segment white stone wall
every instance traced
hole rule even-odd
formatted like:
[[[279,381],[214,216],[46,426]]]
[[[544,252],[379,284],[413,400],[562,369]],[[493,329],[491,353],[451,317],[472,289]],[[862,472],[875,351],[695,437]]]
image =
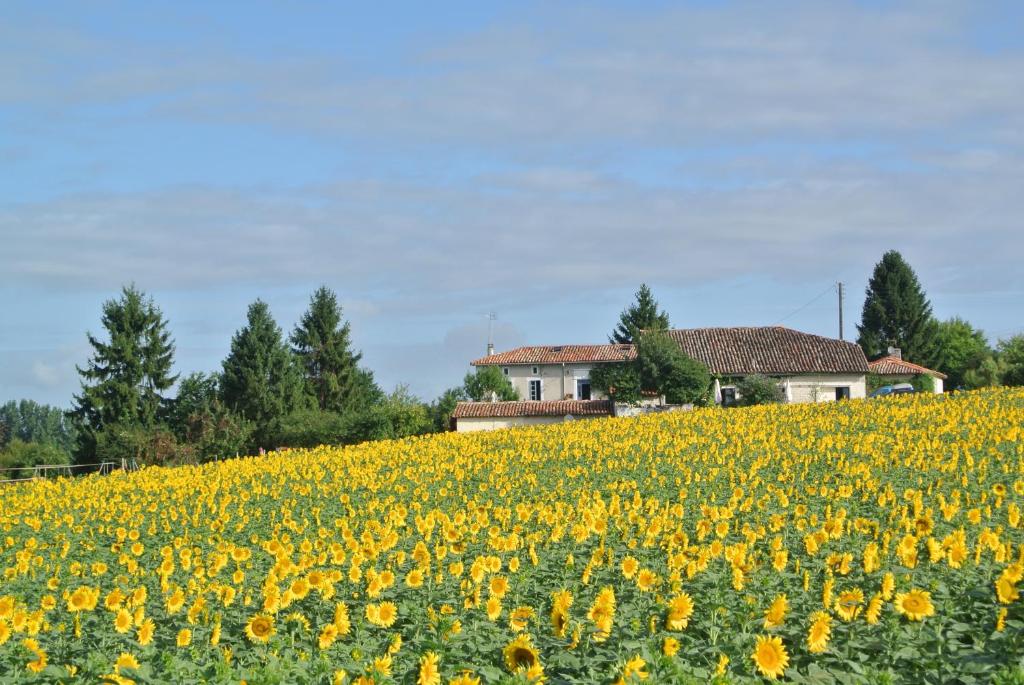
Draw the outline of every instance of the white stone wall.
[[[830,374],[812,375],[808,374],[788,377],[780,380],[784,387],[788,384],[788,396],[790,402],[798,403],[835,401],[835,387],[845,386],[850,388],[850,399],[862,399],[866,397],[866,374]]]
[[[539,378],[542,382],[542,400],[548,401],[553,400],[576,399],[576,378],[589,378],[589,371],[593,368],[593,364],[565,364],[564,369],[562,364],[541,364],[537,365],[520,365],[498,366],[499,370],[508,369],[507,377],[519,394],[521,400],[529,400],[529,380]],[[591,399],[607,399],[607,397],[592,388]]]
[[[544,416],[542,417],[515,417],[493,418],[460,418],[456,420],[456,432],[468,432],[492,430],[522,426],[548,425],[563,422],[564,416]]]

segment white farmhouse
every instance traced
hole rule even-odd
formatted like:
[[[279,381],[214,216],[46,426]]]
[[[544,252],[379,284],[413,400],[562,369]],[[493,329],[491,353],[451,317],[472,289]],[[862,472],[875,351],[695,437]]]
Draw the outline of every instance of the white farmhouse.
[[[726,406],[738,401],[736,381],[751,374],[760,374],[776,379],[787,402],[821,402],[865,397],[868,364],[862,349],[855,343],[809,334],[778,326],[682,329],[666,331],[685,354],[705,364],[715,379],[715,401]],[[497,366],[523,399],[518,402],[460,402],[453,417],[458,431],[555,422],[569,416],[611,415],[613,409],[606,397],[591,387],[590,373],[597,365],[627,361],[636,357],[633,345],[602,344],[594,345],[526,346],[471,361],[472,366]]]

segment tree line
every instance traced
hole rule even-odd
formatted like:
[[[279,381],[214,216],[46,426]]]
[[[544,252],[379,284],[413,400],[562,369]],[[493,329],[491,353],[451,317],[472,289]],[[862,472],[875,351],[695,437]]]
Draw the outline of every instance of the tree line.
[[[25,400],[0,405],[0,468],[66,463],[87,464],[125,459],[148,463],[194,463],[277,448],[353,443],[447,430],[457,401],[514,400],[519,396],[497,367],[487,366],[468,372],[461,383],[428,404],[411,395],[403,385],[385,394],[352,346],[350,324],[345,321],[335,293],[323,286],[312,294],[308,308],[286,337],[265,302],[258,300],[249,305],[245,325],[233,335],[229,352],[216,373],[173,374],[175,346],[166,317],[151,298],[132,284],[103,304],[101,322],[105,336],[86,335],[92,352],[84,366],[76,367],[82,384],[70,412]],[[904,359],[947,374],[946,389],[969,389],[997,385],[1024,385],[1024,334],[991,345],[983,332],[958,316],[939,322],[914,271],[897,251],[889,251],[878,261],[868,282],[857,339],[869,360],[884,356],[890,347],[900,347]],[[637,355],[624,363],[600,365],[592,371],[592,386],[622,402],[638,401],[646,390],[664,396],[671,403],[709,404],[712,377],[706,367],[687,356],[662,332],[671,326],[647,284],[642,284],[609,336],[610,343],[634,343]],[[776,383],[769,378],[746,378],[741,393],[747,403],[778,400]]]

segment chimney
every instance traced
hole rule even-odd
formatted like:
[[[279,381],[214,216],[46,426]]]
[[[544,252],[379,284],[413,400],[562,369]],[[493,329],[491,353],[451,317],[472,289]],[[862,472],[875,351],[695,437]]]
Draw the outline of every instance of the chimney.
[[[898,359],[902,360],[901,349],[896,347],[888,346],[888,356]]]
[[[494,344],[490,342],[487,345],[487,356],[491,356],[494,355]]]

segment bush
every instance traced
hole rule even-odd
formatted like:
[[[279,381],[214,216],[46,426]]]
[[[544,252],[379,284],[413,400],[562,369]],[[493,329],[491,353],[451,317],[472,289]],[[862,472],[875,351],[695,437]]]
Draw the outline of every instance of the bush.
[[[51,443],[27,442],[14,437],[0,453],[0,469],[21,469],[12,471],[0,471],[0,480],[31,477],[32,473],[31,469],[38,465],[63,465],[70,464],[70,455],[58,446]]]
[[[169,465],[194,463],[198,461],[195,448],[189,445],[179,443],[172,432],[164,426],[147,427],[112,424],[96,434],[96,456],[99,461],[120,463],[122,459],[130,463],[133,459],[138,465]]]
[[[742,406],[751,406],[764,404],[779,403],[783,401],[785,397],[783,389],[779,387],[777,381],[773,379],[760,374],[754,374],[745,377],[737,383],[738,404]]]
[[[935,382],[933,377],[928,374],[917,374],[909,381],[917,392],[921,392],[934,393],[935,387]]]

